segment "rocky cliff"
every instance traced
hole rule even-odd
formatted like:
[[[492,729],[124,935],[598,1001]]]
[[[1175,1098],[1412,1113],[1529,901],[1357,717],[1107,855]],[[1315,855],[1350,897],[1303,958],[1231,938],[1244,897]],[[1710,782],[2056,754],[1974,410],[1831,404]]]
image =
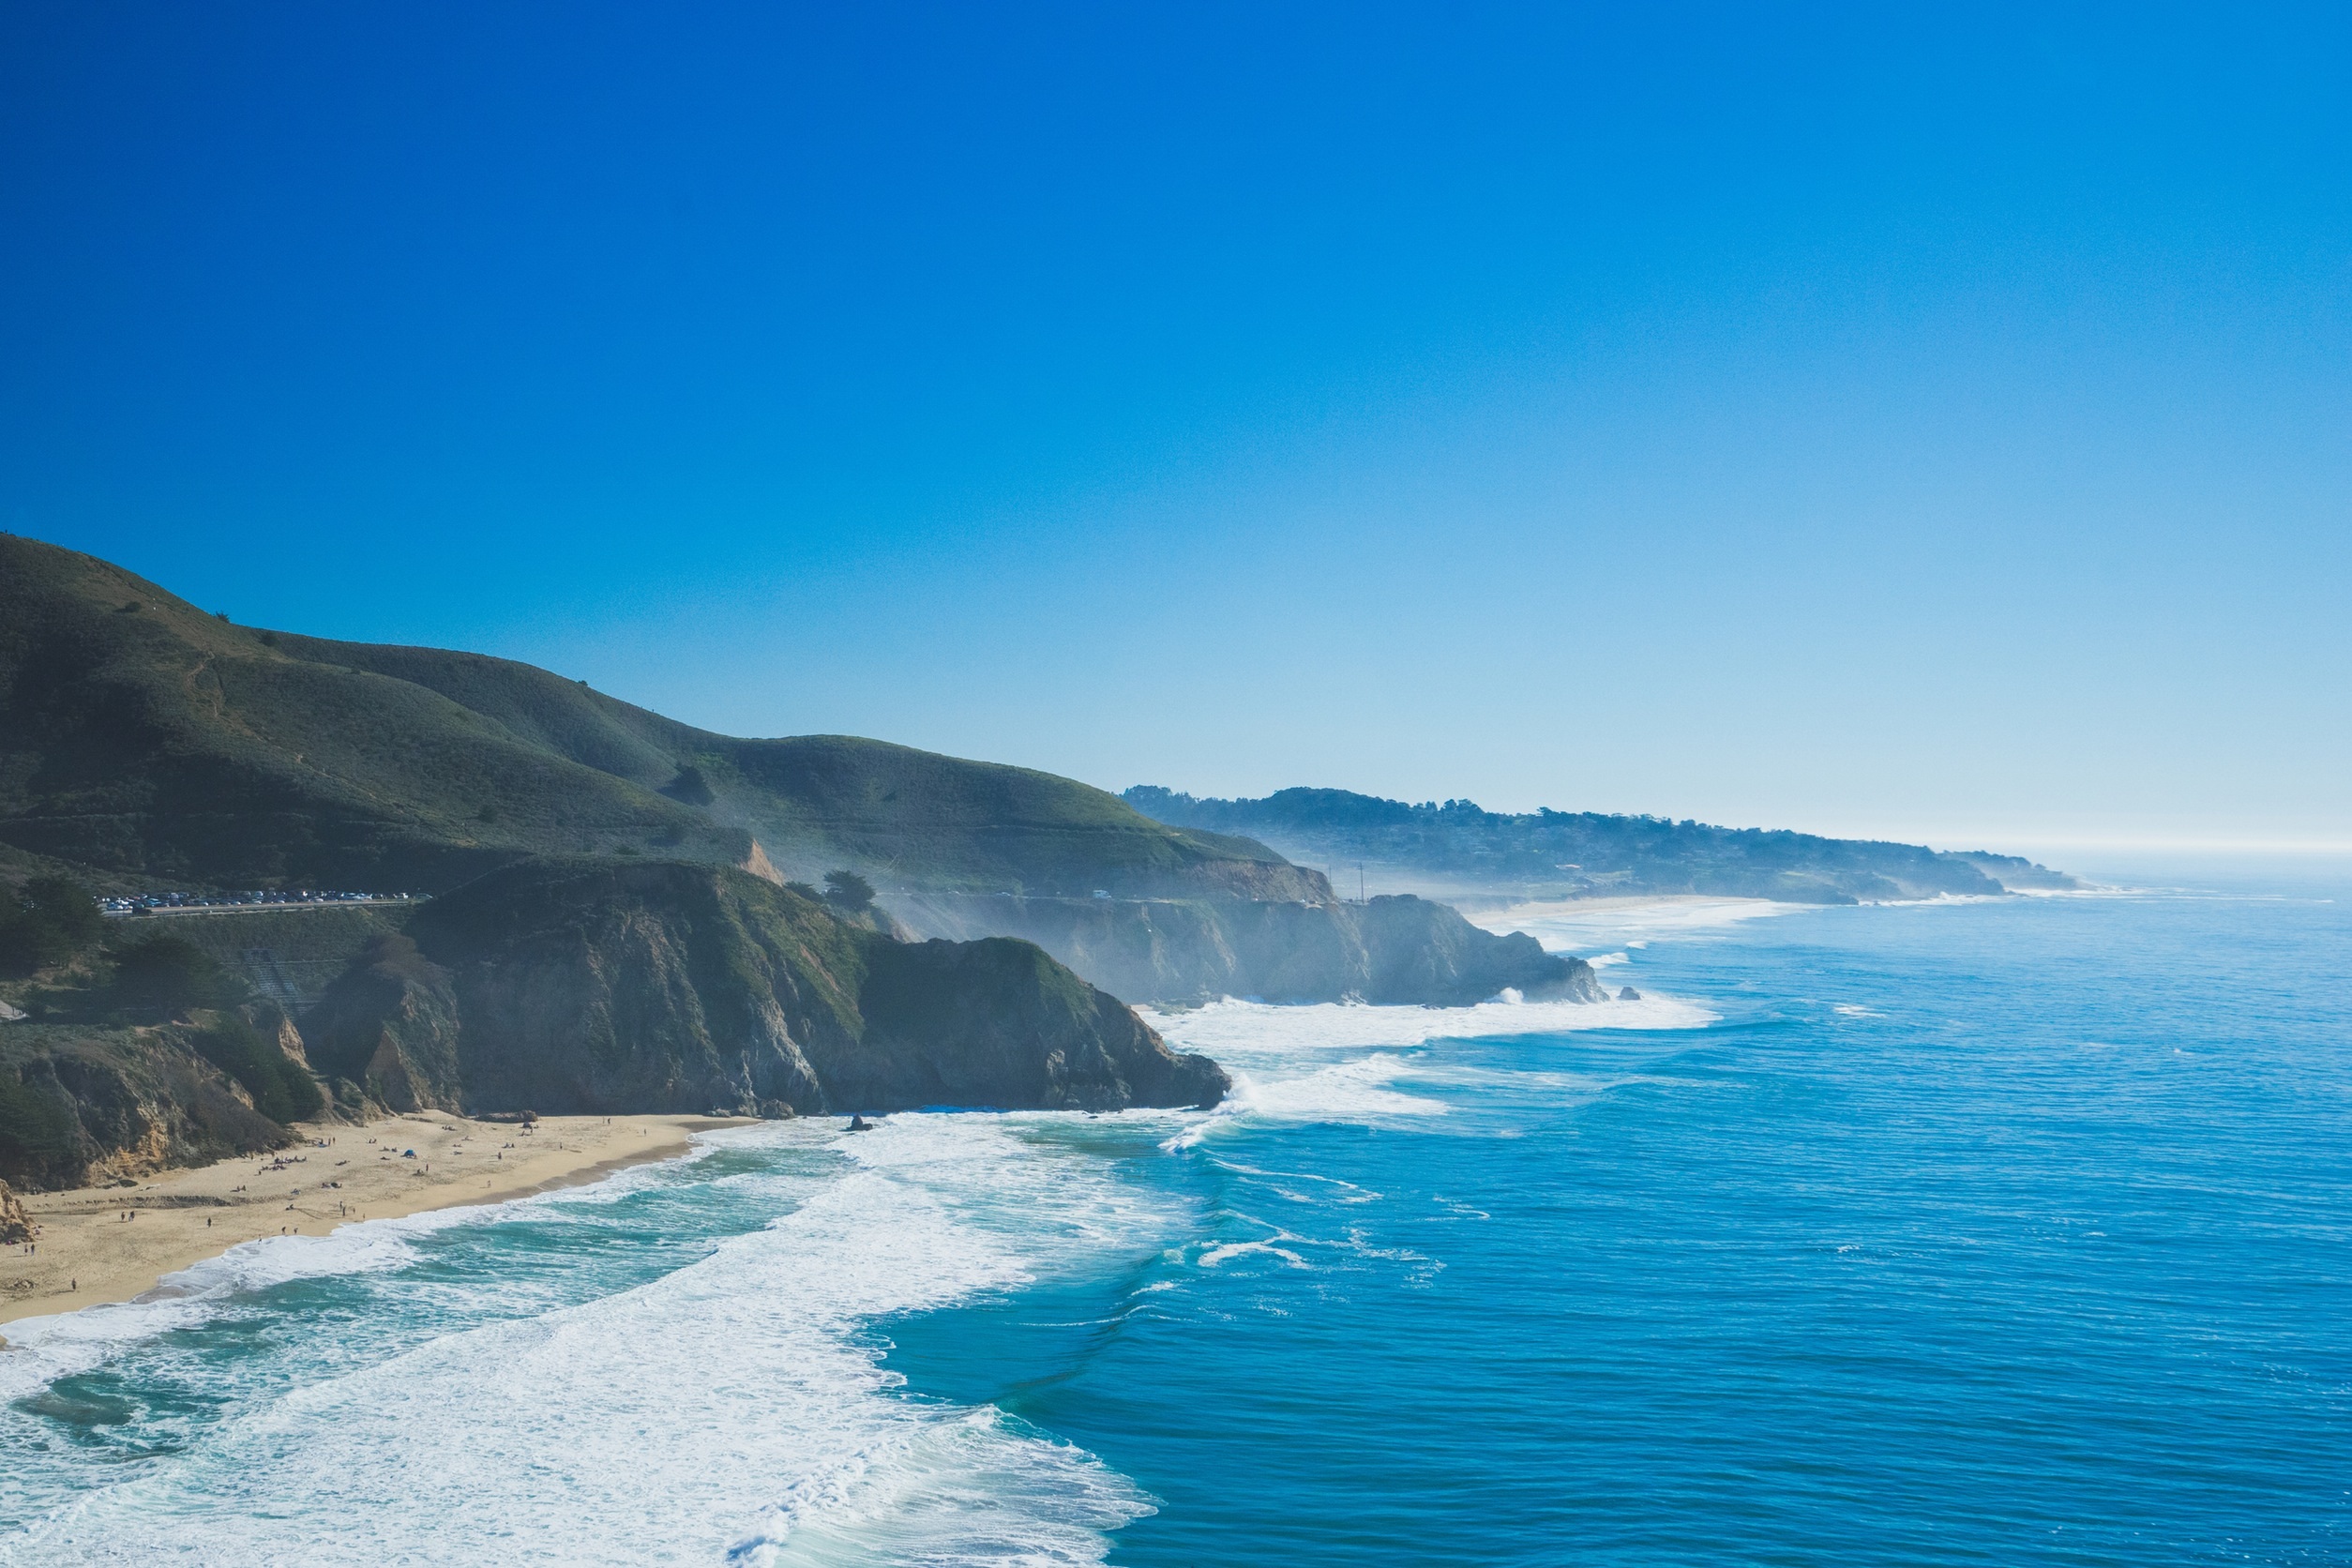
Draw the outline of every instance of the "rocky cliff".
[[[1204,1058],[1173,1054],[1126,1008],[1024,942],[905,942],[837,918],[820,903],[731,868],[677,864],[535,863],[500,871],[430,905],[399,935],[380,937],[302,1021],[313,1067],[398,1108],[571,1112],[675,1110],[771,1115],[933,1106],[1091,1108],[1214,1104],[1228,1087],[1223,1072]]]
[[[1379,897],[1364,904],[1248,901],[1226,899],[1154,900],[928,895],[903,897],[893,904],[900,919],[916,929],[954,937],[975,931],[1009,932],[1033,942],[1090,982],[1137,1001],[1192,1002],[1228,994],[1285,1003],[1330,1002],[1353,997],[1378,1003],[1468,1004],[1513,988],[1528,995],[1598,1001],[1603,997],[1591,970],[1583,960],[1548,955],[1528,935],[1499,936],[1472,925],[1448,906],[1410,897]]]
[[[127,1179],[167,1166],[191,1164],[285,1146],[294,1135],[254,1108],[250,1093],[200,1052],[192,1028],[104,1028],[15,1024],[0,1039],[0,1178],[33,1191]]]

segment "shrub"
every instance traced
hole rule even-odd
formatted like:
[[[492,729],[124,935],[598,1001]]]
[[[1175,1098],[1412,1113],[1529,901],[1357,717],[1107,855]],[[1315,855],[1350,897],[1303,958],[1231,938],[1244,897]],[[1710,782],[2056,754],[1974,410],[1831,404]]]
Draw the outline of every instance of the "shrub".
[[[714,803],[716,796],[707,779],[700,768],[691,764],[681,765],[675,777],[662,789],[661,792],[682,802],[699,806],[707,806]]]

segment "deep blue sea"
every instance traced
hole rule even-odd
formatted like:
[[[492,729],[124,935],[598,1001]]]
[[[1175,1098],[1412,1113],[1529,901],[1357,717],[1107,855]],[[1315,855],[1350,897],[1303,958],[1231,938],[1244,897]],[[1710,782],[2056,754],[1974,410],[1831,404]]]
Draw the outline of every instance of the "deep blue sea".
[[[2352,1563],[2352,877],[2284,864],[2140,876],[2106,895],[1785,912],[1713,903],[1515,917],[1643,1000],[1443,1010],[1222,1004],[1153,1021],[1236,1069],[1244,1089],[1216,1114],[895,1116],[870,1135],[810,1121],[714,1134],[696,1156],[555,1196],[257,1244],[191,1273],[179,1298],[13,1326],[0,1366],[0,1562],[354,1563],[1854,1564]]]

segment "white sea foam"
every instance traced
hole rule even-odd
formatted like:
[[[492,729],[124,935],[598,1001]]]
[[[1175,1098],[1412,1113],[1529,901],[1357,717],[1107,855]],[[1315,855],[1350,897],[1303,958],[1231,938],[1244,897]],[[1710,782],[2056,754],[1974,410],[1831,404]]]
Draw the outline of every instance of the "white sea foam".
[[[1465,1007],[1378,1006],[1337,1003],[1283,1006],[1228,999],[1180,1013],[1140,1010],[1146,1021],[1173,1044],[1227,1061],[1292,1060],[1308,1051],[1417,1046],[1433,1040],[1486,1038],[1596,1030],[1673,1030],[1697,1028],[1714,1021],[1717,1016],[1694,1003],[1665,997],[1648,996],[1634,1002],[1491,1002]]]
[[[1475,924],[1499,933],[1522,932],[1534,936],[1547,951],[1569,953],[1647,945],[1647,941],[1727,927],[1746,921],[1802,912],[1818,907],[1747,898],[1682,897],[1622,903],[1612,900],[1533,902],[1468,915]]]
[[[96,1366],[128,1345],[155,1335],[202,1324],[237,1296],[297,1280],[396,1269],[415,1260],[413,1250],[387,1221],[344,1227],[323,1237],[280,1236],[236,1244],[221,1254],[161,1278],[154,1289],[132,1302],[100,1304],[64,1314],[21,1319],[8,1326],[8,1351],[0,1355],[0,1400],[19,1398],[53,1381]]]
[[[1322,1067],[1297,1077],[1260,1080],[1244,1074],[1237,1077],[1234,1096],[1245,1111],[1273,1120],[1300,1122],[1325,1121],[1357,1123],[1393,1119],[1445,1115],[1449,1109],[1442,1102],[1409,1094],[1389,1087],[1412,1071],[1405,1060],[1386,1052]]]
[[[1450,1063],[1399,1056],[1395,1052],[1440,1041],[1609,1029],[1678,1030],[1704,1027],[1717,1015],[1678,999],[1651,995],[1636,1001],[1523,1003],[1502,1000],[1459,1008],[1328,1004],[1282,1006],[1229,999],[1178,1014],[1141,1009],[1145,1019],[1179,1048],[1204,1051],[1226,1064],[1234,1076],[1234,1089],[1214,1111],[1191,1117],[1162,1147],[1182,1150],[1254,1120],[1374,1125],[1448,1115],[1446,1102],[1395,1088],[1403,1079],[1439,1082],[1470,1071]],[[1549,1075],[1515,1072],[1514,1079],[1531,1084]],[[1327,1059],[1334,1052],[1366,1052],[1334,1063]]]
[[[754,1139],[847,1157],[765,1229],[722,1241],[701,1261],[639,1288],[538,1316],[452,1332],[372,1366],[258,1403],[171,1468],[89,1493],[0,1557],[45,1565],[121,1560],[202,1563],[472,1563],[524,1558],[571,1562],[1099,1561],[1107,1531],[1150,1507],[1134,1486],[1082,1452],[1024,1431],[998,1412],[903,1400],[867,1336],[878,1319],[1019,1284],[1052,1263],[1099,1261],[1101,1247],[1153,1251],[1174,1221],[1166,1204],[1121,1185],[1109,1167],[1024,1140],[1019,1119],[900,1115],[855,1137],[802,1123],[753,1129]],[[464,1289],[496,1293],[494,1277]]]
[[[202,1325],[244,1296],[292,1281],[395,1270],[416,1260],[411,1242],[449,1229],[498,1220],[551,1203],[606,1203],[642,1189],[712,1153],[707,1133],[686,1153],[618,1171],[597,1183],[489,1204],[457,1205],[406,1215],[345,1224],[324,1236],[271,1236],[233,1245],[219,1255],[160,1278],[154,1288],[129,1302],[98,1304],[58,1315],[18,1319],[7,1329],[8,1350],[0,1355],[0,1401],[18,1398],[64,1377],[85,1371],[142,1339]]]

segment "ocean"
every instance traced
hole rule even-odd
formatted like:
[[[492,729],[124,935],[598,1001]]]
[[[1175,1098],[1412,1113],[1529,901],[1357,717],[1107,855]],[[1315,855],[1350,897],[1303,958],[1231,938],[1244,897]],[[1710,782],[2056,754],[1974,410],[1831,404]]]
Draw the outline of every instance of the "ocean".
[[[0,1562],[957,1564],[2283,1564],[2352,1561],[2352,877],[2277,867],[2142,874],[2111,893],[1832,910],[1697,904],[1530,917],[1524,926],[1642,1000],[1438,1009],[1218,1004],[1153,1021],[1236,1071],[1242,1090],[1216,1113],[896,1115],[864,1135],[814,1119],[711,1134],[691,1157],[520,1202],[251,1244],[180,1277],[175,1298],[13,1325],[0,1365]]]

